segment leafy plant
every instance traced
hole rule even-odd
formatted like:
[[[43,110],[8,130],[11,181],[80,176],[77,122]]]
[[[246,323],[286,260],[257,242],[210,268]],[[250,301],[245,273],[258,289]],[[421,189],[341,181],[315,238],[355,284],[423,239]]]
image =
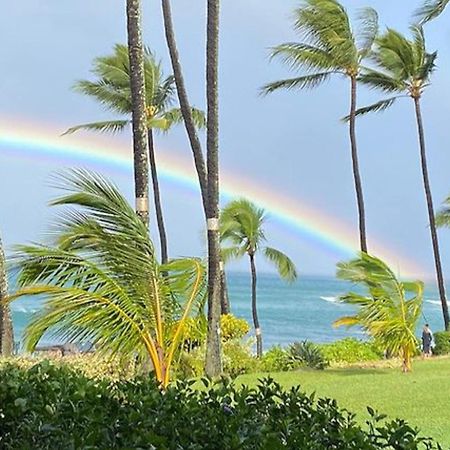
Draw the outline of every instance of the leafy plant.
[[[71,205],[77,207],[63,214],[54,231],[55,241],[50,245],[31,245],[19,247],[15,260],[19,290],[12,298],[27,296],[45,296],[44,306],[27,327],[24,338],[28,350],[33,350],[41,338],[48,330],[62,341],[82,342],[89,341],[94,344],[98,353],[109,356],[114,355],[151,361],[155,377],[165,387],[170,381],[170,369],[183,340],[184,325],[195,305],[202,302],[205,282],[205,268],[199,259],[174,260],[162,267],[158,262],[147,229],[126,200],[114,186],[101,177],[85,171],[77,170],[61,177],[59,186],[68,193],[55,201],[52,205]]]
[[[376,344],[371,341],[363,341],[353,338],[344,338],[346,339],[339,340],[332,343],[322,344],[320,348],[325,358],[331,363],[352,363],[368,361],[373,361],[381,359],[383,355],[383,353]]]
[[[450,332],[443,331],[434,333],[434,336],[435,346],[433,350],[433,353],[437,355],[445,355],[450,354]]]
[[[306,341],[296,342],[289,346],[288,352],[290,357],[294,362],[309,368],[320,370],[324,370],[329,364],[322,352],[320,347],[309,341],[305,340]]]
[[[287,350],[279,346],[273,346],[267,351],[266,351],[261,359],[261,369],[266,372],[276,372],[289,371],[295,369],[294,363]]]
[[[337,276],[341,279],[360,284],[366,288],[367,295],[350,292],[341,297],[342,302],[359,307],[356,315],[344,317],[335,321],[334,326],[360,326],[389,352],[392,356],[401,356],[403,363],[403,371],[411,371],[411,360],[416,351],[418,344],[415,332],[422,308],[424,287],[422,282],[400,282],[390,268],[382,261],[376,257],[361,253],[359,258],[338,264]]]
[[[248,323],[245,319],[237,317],[231,314],[221,315],[220,325],[221,329],[221,336],[223,341],[240,340],[249,333],[250,327]]]
[[[354,415],[340,408],[335,400],[319,398],[304,394],[298,386],[286,391],[271,379],[260,380],[255,388],[238,387],[225,380],[213,385],[206,381],[203,389],[198,389],[190,382],[171,384],[164,393],[148,378],[113,383],[103,380],[92,380],[66,367],[57,367],[48,363],[43,363],[25,371],[10,365],[0,368],[0,448],[7,450],[35,449],[46,450],[74,448],[109,449],[213,450],[217,449],[238,450],[290,449],[333,450],[429,450],[439,448],[431,439],[424,439],[417,430],[402,420],[391,421],[369,409],[371,417],[366,428],[356,422]]]

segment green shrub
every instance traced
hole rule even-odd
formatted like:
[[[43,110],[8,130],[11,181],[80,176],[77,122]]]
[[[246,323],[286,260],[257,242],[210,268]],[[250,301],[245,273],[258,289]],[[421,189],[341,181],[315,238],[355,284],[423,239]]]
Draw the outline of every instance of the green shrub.
[[[250,325],[245,319],[237,317],[231,314],[221,315],[220,324],[222,340],[225,342],[233,340],[238,340],[243,338],[248,333],[250,329]]]
[[[277,372],[293,370],[293,362],[289,354],[286,350],[279,346],[274,346],[264,353],[261,359],[261,370],[265,372]]]
[[[363,341],[353,338],[346,338],[335,342],[327,344],[322,344],[320,347],[323,354],[330,363],[353,363],[380,360],[383,356],[383,352],[372,342]]]
[[[233,378],[243,374],[252,373],[259,371],[261,366],[260,361],[251,353],[252,342],[242,343],[239,341],[236,340],[232,341],[224,342],[222,347],[223,355],[223,369],[226,374]]]
[[[437,355],[445,355],[450,354],[450,332],[443,331],[434,333],[434,336],[435,346],[433,350],[433,353]]]
[[[329,364],[326,358],[322,353],[320,348],[316,345],[309,341],[305,340],[306,341],[296,342],[290,346],[288,352],[290,357],[294,363],[294,367],[296,364],[301,365],[310,368],[320,370],[324,370]]]
[[[68,449],[103,449],[214,450],[218,449],[237,450],[279,450],[283,449],[336,450],[403,450],[436,449],[437,445],[430,440],[421,438],[417,431],[402,420],[381,421],[382,417],[369,410],[371,418],[367,428],[356,423],[354,415],[339,408],[335,400],[314,398],[301,392],[298,386],[286,391],[271,379],[260,380],[256,388],[237,387],[225,380],[213,386],[205,381],[205,389],[195,389],[192,381],[170,385],[164,393],[149,378],[118,382],[90,379],[68,368],[43,363],[25,371],[9,364],[0,369],[0,448],[7,450],[37,449],[41,450]]]

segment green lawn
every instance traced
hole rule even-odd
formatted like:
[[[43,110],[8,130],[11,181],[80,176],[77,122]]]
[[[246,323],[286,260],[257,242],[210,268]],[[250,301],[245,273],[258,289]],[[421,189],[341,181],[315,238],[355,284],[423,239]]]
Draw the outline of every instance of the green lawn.
[[[307,392],[316,392],[318,396],[336,398],[341,406],[358,414],[359,419],[363,421],[368,417],[366,407],[368,405],[379,411],[387,414],[392,418],[400,417],[408,420],[409,423],[420,428],[424,434],[434,438],[446,446],[450,446],[450,358],[414,362],[413,373],[405,375],[398,369],[378,369],[364,368],[328,369],[322,372],[318,371],[305,371],[271,374],[274,379],[287,388],[298,384]],[[268,374],[254,374],[239,377],[238,382],[249,385],[254,385],[258,379]]]

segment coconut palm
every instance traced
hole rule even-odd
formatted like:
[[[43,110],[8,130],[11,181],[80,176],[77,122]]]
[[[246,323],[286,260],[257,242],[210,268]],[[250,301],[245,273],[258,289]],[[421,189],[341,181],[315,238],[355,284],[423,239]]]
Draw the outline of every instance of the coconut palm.
[[[167,236],[165,228],[156,161],[154,131],[168,132],[173,125],[183,121],[180,109],[171,107],[174,101],[175,91],[173,76],[165,77],[160,64],[149,49],[145,49],[144,60],[146,111],[146,120],[148,132],[148,142],[150,166],[154,198],[155,210],[160,241],[162,263],[166,263],[168,259],[168,253]],[[113,55],[96,58],[94,62],[92,71],[98,79],[94,81],[82,80],[77,82],[74,87],[76,91],[88,96],[92,97],[109,110],[122,116],[131,115],[132,111],[130,84],[130,67],[127,47],[122,45],[115,45]],[[87,130],[103,132],[118,132],[129,126],[131,119],[126,118],[118,120],[105,121],[83,124],[70,128],[65,134],[73,133],[80,130]],[[192,113],[196,127],[205,127],[204,113],[197,109],[193,108]]]
[[[246,254],[249,258],[252,281],[252,313],[257,343],[257,356],[262,357],[262,333],[257,310],[257,273],[255,259],[258,254],[262,253],[267,260],[274,265],[281,278],[290,282],[294,281],[297,277],[296,268],[291,259],[279,250],[264,245],[266,241],[264,226],[266,219],[265,211],[247,200],[241,199],[231,202],[223,208],[220,218],[221,224],[222,255],[225,261],[242,258]]]
[[[9,356],[13,353],[14,347],[14,337],[11,316],[9,306],[5,303],[8,293],[8,286],[6,269],[5,264],[5,257],[1,237],[0,240],[0,356]]]
[[[400,356],[402,360],[402,367],[404,372],[411,371],[411,359],[418,347],[418,343],[415,333],[422,308],[424,286],[422,282],[400,282],[390,268],[382,261],[376,257],[361,253],[360,257],[350,261],[338,264],[337,278],[361,285],[366,290],[365,294],[350,292],[340,297],[344,303],[358,307],[358,311],[355,315],[341,318],[334,322],[334,326],[359,326],[382,345],[391,355]]]
[[[217,376],[222,372],[221,362],[220,339],[221,293],[222,287],[220,265],[221,259],[219,217],[219,117],[218,94],[219,10],[220,0],[207,0],[206,71],[207,122],[207,181],[208,191],[207,214],[208,258],[208,332],[205,368],[208,376]]]
[[[42,310],[35,316],[25,332],[25,345],[31,352],[47,331],[60,340],[72,342],[91,341],[99,353],[132,358],[138,356],[143,361],[150,360],[157,380],[166,387],[170,380],[170,369],[182,341],[184,324],[196,304],[203,305],[204,289],[206,278],[202,262],[196,259],[173,260],[167,265],[159,265],[146,227],[117,189],[99,175],[78,170],[62,176],[57,184],[67,193],[54,201],[52,205],[69,205],[54,228],[54,241],[48,245],[28,245],[20,247],[13,261],[18,272],[17,277],[19,289],[12,299],[24,296],[43,296],[45,300]]]
[[[141,0],[126,0],[127,30],[129,59],[130,63],[130,82],[131,98],[133,141],[135,192],[136,212],[140,216],[142,221],[148,226],[149,213],[148,190],[148,135],[146,123],[144,61],[144,52],[142,40],[141,23]]]
[[[416,15],[419,20],[421,24],[428,22],[436,18],[442,14],[450,2],[450,0],[426,0],[422,6],[416,11]]]
[[[353,174],[356,193],[359,221],[360,250],[367,253],[366,223],[363,191],[359,166],[355,124],[355,115],[357,100],[357,80],[362,68],[361,64],[370,54],[378,29],[378,17],[376,11],[370,8],[364,9],[361,15],[361,30],[358,35],[354,31],[345,8],[336,0],[305,0],[300,8],[296,9],[294,15],[294,28],[298,33],[302,41],[285,43],[274,47],[271,54],[272,58],[278,58],[292,69],[301,72],[296,77],[270,83],[262,88],[263,93],[267,94],[282,89],[309,89],[317,87],[334,75],[338,75],[346,77],[350,84],[350,115],[349,128]]]
[[[436,52],[432,53],[427,52],[423,29],[416,25],[411,27],[413,38],[409,40],[397,31],[390,29],[382,36],[377,39],[376,48],[373,58],[378,67],[374,69],[366,69],[363,74],[359,77],[359,81],[372,88],[394,95],[386,99],[357,111],[358,115],[373,112],[383,111],[393,105],[399,98],[408,97],[413,101],[415,112],[418,132],[422,174],[425,193],[432,244],[434,255],[436,274],[443,314],[445,329],[449,328],[449,316],[440,253],[438,237],[436,228],[433,201],[428,171],[425,137],[421,108],[421,101],[423,94],[430,83],[431,76],[435,69]]]

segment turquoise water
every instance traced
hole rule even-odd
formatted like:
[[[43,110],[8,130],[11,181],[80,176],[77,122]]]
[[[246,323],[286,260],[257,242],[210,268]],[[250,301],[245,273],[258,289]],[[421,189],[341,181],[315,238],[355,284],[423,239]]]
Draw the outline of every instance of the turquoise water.
[[[328,277],[303,277],[295,283],[290,285],[282,282],[275,275],[261,274],[258,277],[258,308],[265,348],[276,344],[285,345],[299,340],[308,339],[317,342],[328,342],[349,336],[364,338],[362,331],[356,329],[348,330],[344,328],[334,329],[332,325],[333,321],[342,316],[350,314],[354,311],[351,307],[337,302],[337,297],[351,289],[350,284]],[[235,315],[246,318],[251,324],[250,276],[244,273],[230,273],[228,277],[228,282],[232,311]],[[19,340],[26,325],[34,312],[38,311],[40,307],[40,302],[32,299],[23,299],[12,304],[13,321],[15,328],[16,339]],[[424,315],[421,319],[421,323],[429,322],[434,331],[442,329],[442,316],[437,290],[432,287],[427,287],[425,295],[424,310]]]

